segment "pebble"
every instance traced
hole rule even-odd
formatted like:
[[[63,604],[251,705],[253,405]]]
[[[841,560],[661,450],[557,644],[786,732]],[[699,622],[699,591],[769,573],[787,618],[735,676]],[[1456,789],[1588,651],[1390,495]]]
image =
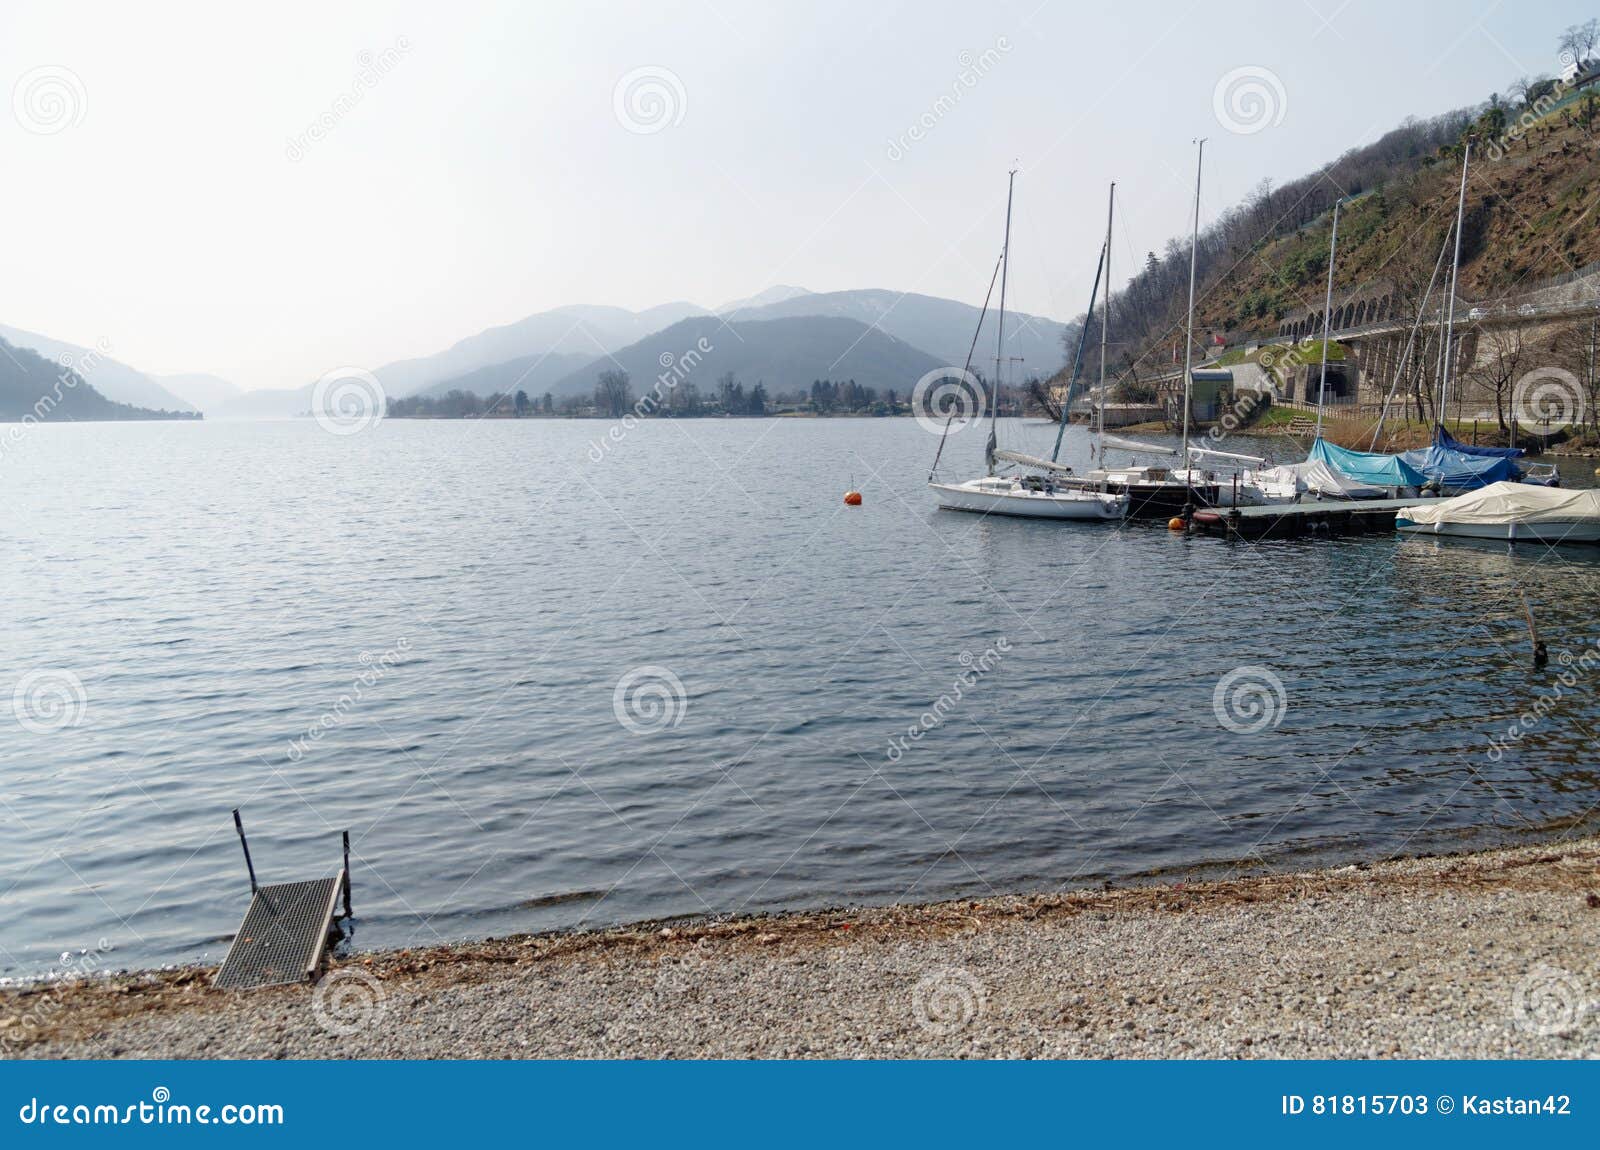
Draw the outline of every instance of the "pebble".
[[[339,1035],[324,1029],[306,986],[233,994],[213,990],[190,972],[81,988],[0,991],[0,1034],[9,1033],[40,994],[59,995],[55,1033],[16,1052],[23,1057],[235,1058],[820,1057],[1574,1058],[1600,1056],[1600,1008],[1586,1010],[1565,1034],[1540,1034],[1516,1018],[1517,989],[1543,968],[1562,972],[1592,1001],[1600,1000],[1600,971],[1578,858],[1592,876],[1600,839],[1560,844],[1567,861],[1547,864],[1527,849],[1483,855],[1474,880],[1419,881],[1465,864],[1450,857],[1379,864],[1359,873],[1314,872],[1283,888],[1188,884],[1183,912],[1124,887],[1065,910],[1039,900],[997,898],[973,905],[852,911],[852,931],[838,931],[825,916],[772,916],[753,922],[621,931],[360,956],[348,962],[380,975],[370,1004],[351,1001]],[[1296,893],[1315,884],[1315,899]]]

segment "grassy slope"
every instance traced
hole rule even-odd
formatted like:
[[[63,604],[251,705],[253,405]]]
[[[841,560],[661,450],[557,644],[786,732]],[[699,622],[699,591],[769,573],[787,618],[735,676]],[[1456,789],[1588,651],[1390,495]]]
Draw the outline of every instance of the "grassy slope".
[[[1467,194],[1468,225],[1461,272],[1461,293],[1471,299],[1513,292],[1534,281],[1600,260],[1600,146],[1600,118],[1591,134],[1582,127],[1576,103],[1570,103],[1503,148],[1503,158],[1491,159],[1487,142],[1477,147]],[[1438,156],[1414,177],[1401,177],[1341,209],[1335,300],[1381,281],[1396,257],[1421,250],[1430,263],[1455,212],[1460,153]],[[1197,305],[1197,327],[1272,327],[1278,317],[1322,305],[1331,214],[1326,214],[1297,233],[1268,242],[1207,288]]]

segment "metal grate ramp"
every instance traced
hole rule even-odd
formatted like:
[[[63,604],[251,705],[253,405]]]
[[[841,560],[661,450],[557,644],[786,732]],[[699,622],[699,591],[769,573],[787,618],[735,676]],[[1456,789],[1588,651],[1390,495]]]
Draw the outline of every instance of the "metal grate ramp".
[[[343,869],[337,876],[314,880],[261,886],[256,892],[213,984],[219,988],[244,989],[302,982],[314,976],[322,962],[338,899],[348,880]]]

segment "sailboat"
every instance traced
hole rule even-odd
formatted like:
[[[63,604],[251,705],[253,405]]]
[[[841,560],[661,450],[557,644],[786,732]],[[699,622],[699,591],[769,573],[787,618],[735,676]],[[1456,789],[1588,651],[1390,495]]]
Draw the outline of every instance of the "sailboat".
[[[1430,446],[1393,455],[1352,451],[1327,444],[1321,437],[1324,392],[1319,388],[1316,436],[1308,460],[1322,460],[1340,474],[1364,483],[1379,483],[1396,488],[1396,494],[1409,494],[1400,489],[1422,485],[1454,495],[1503,482],[1523,482],[1551,486],[1559,483],[1554,465],[1542,468],[1522,467],[1514,460],[1523,453],[1519,450],[1471,447],[1457,442],[1443,424],[1454,374],[1453,325],[1471,141],[1465,143],[1454,233],[1454,252],[1447,284],[1448,302],[1442,317],[1440,404]],[[1325,302],[1322,359],[1322,383],[1325,387],[1332,289],[1341,199],[1335,201],[1330,249],[1327,294]],[[1373,434],[1372,447],[1376,444],[1393,392],[1392,388]],[[1426,292],[1416,321],[1419,327],[1426,304]]]
[[[947,420],[928,483],[941,508],[1018,517],[1066,520],[1118,521],[1127,515],[1128,496],[1067,485],[1060,480],[1072,473],[1069,466],[1023,453],[999,450],[997,443],[1000,369],[1004,354],[1005,297],[1015,168],[1009,174],[1004,245],[999,259],[1000,289],[996,359],[986,451],[986,475],[958,483],[936,482],[937,468],[951,421]],[[1002,460],[1043,471],[1043,475],[998,475],[995,464]],[[962,378],[970,378],[971,349]],[[1110,221],[1108,213],[1108,248],[1109,252]],[[979,320],[979,331],[984,317],[982,311]]]
[[[1200,141],[1197,169],[1186,338],[1183,409],[1183,441],[1181,450],[1103,434],[1104,410],[1107,398],[1104,385],[1105,343],[1102,339],[1101,386],[1096,407],[1100,431],[1095,444],[1100,466],[1075,481],[1084,486],[1128,496],[1130,518],[1165,518],[1186,513],[1195,507],[1213,505],[1219,500],[1219,485],[1214,475],[1193,466],[1188,440],[1191,403],[1192,338],[1201,169],[1204,139]],[[1105,453],[1107,447],[1132,454],[1176,457],[1179,466],[1149,465],[1106,466]],[[1106,326],[1109,322],[1110,280],[1110,225],[1104,257],[1107,273]]]

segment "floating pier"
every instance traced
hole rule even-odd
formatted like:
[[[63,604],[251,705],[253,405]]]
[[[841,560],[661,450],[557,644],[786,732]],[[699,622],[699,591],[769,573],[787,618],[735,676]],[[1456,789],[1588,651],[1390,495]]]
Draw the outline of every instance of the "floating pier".
[[[1309,536],[1341,536],[1388,533],[1394,531],[1396,514],[1403,509],[1442,502],[1441,497],[1373,500],[1331,500],[1232,508],[1208,508],[1195,511],[1190,518],[1191,529],[1209,534],[1248,540],[1287,539]]]
[[[343,867],[334,876],[303,881],[258,886],[238,809],[232,811],[251,881],[252,900],[213,984],[219,988],[246,989],[303,982],[316,978],[322,967],[330,937],[334,932],[339,896],[343,895],[344,917],[351,916],[349,874],[349,834],[343,833]]]

